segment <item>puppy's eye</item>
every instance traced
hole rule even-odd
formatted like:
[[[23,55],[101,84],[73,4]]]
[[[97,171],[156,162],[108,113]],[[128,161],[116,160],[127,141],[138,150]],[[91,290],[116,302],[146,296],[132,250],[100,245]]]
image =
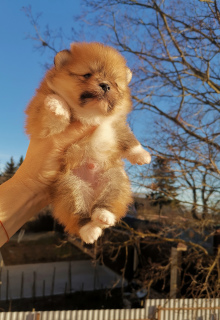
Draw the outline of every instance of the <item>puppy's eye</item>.
[[[87,79],[91,77],[93,75],[90,73],[88,73],[82,76],[86,79]]]

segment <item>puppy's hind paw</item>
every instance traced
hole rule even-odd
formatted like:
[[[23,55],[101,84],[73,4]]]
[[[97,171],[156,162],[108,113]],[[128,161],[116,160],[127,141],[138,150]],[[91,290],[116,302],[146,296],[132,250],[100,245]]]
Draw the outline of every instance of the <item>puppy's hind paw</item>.
[[[93,213],[92,216],[92,221],[100,227],[103,228],[107,228],[111,226],[115,225],[116,221],[115,215],[111,212],[106,209],[102,208],[96,208]]]
[[[80,236],[83,241],[88,244],[92,244],[93,243],[100,237],[102,233],[102,229],[98,226],[96,225],[92,222],[90,222],[82,227],[79,231]]]

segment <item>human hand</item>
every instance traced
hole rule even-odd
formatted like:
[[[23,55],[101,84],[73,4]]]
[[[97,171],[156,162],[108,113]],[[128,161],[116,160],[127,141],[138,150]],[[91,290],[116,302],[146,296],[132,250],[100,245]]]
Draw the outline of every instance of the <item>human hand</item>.
[[[95,127],[87,127],[78,122],[74,122],[76,123],[69,125],[67,129],[63,132],[46,138],[40,139],[31,139],[27,152],[26,156],[22,164],[17,171],[14,178],[17,179],[25,186],[35,194],[42,193],[47,193],[48,186],[53,182],[56,177],[57,171],[59,170],[60,162],[59,160],[61,155],[68,146],[73,143],[87,135],[92,133],[95,129]]]

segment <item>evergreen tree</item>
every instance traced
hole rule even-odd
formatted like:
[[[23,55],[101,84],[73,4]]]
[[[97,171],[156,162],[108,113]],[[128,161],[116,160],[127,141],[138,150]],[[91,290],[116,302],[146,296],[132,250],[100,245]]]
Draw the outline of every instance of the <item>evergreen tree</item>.
[[[176,199],[177,195],[177,189],[175,186],[175,182],[176,178],[174,170],[171,169],[170,162],[168,159],[157,157],[153,165],[153,188],[156,192],[151,192],[151,194],[147,196],[153,206],[159,205],[159,213],[161,216],[162,208],[165,204],[166,205],[173,203],[177,204],[178,200]]]
[[[17,169],[17,167],[14,161],[13,156],[12,158],[11,156],[10,161],[7,162],[5,168],[4,172],[3,173],[4,181],[5,181],[9,179],[13,176]]]
[[[1,184],[6,181],[12,177],[23,162],[23,156],[21,156],[17,164],[16,165],[12,156],[10,159],[11,160],[7,162],[3,171],[4,172],[0,172],[0,184]]]
[[[154,183],[158,192],[163,194],[165,196],[172,199],[176,198],[177,194],[177,189],[175,186],[175,182],[176,178],[174,170],[171,169],[170,162],[168,159],[157,157],[154,163],[153,164]]]
[[[17,170],[23,162],[24,160],[23,156],[21,156],[17,165]]]
[[[0,173],[0,185],[4,182],[4,178],[2,173]]]
[[[7,162],[5,166],[5,169],[1,172],[0,173],[0,184],[1,184],[6,181],[12,177],[23,162],[23,156],[21,156],[17,164],[16,165],[12,156],[10,159],[11,160]]]

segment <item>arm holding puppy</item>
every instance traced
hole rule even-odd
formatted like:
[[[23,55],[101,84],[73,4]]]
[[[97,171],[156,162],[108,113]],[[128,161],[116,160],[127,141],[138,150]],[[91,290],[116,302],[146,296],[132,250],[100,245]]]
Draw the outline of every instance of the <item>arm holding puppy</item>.
[[[9,240],[9,239],[21,226],[50,202],[49,197],[48,188],[54,180],[59,169],[59,160],[60,156],[68,145],[77,141],[92,132],[95,128],[86,127],[79,123],[74,123],[74,125],[69,125],[66,130],[61,133],[42,139],[31,139],[24,162],[22,164],[13,177],[1,185],[0,186],[0,247]]]

